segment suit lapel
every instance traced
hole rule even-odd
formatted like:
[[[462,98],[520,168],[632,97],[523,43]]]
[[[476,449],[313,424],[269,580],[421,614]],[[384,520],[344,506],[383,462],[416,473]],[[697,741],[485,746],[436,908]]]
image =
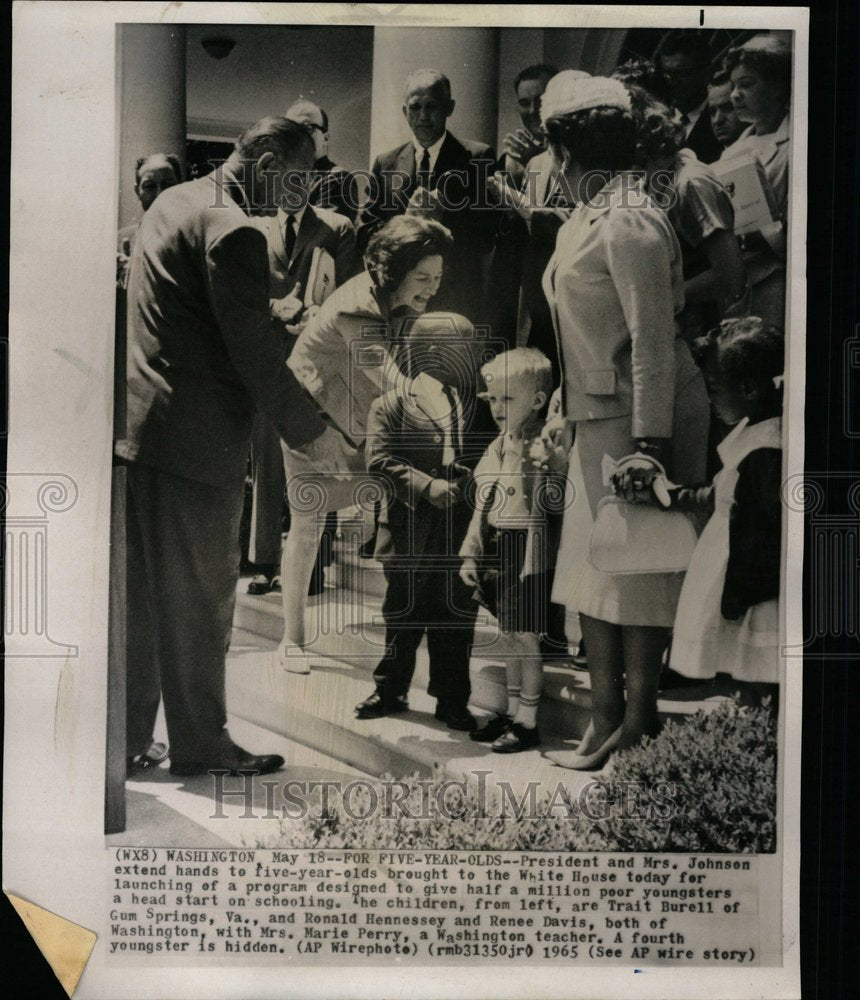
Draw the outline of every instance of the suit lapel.
[[[405,174],[407,179],[405,184],[401,190],[403,197],[408,198],[412,191],[415,185],[416,173],[416,164],[414,148],[411,141],[399,149],[394,161],[394,170]]]
[[[468,159],[465,148],[448,131],[439,152],[433,171],[434,186],[445,172],[462,167],[464,160]]]
[[[311,206],[309,204],[305,210],[297,233],[293,256],[293,263],[298,259],[302,251],[313,238],[318,226],[319,221]]]
[[[269,244],[279,264],[281,265],[285,272],[289,271],[290,262],[286,252],[284,240],[284,228],[286,224],[286,216],[280,211],[266,221],[269,228]]]

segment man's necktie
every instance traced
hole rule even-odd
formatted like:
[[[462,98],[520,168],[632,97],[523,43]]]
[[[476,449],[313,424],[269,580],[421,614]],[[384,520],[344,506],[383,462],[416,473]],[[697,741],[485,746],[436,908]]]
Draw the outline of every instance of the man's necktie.
[[[287,259],[291,261],[295,247],[297,234],[296,229],[296,218],[292,215],[288,215],[286,225],[284,242]]]
[[[429,150],[425,148],[422,156],[418,174],[418,181],[419,185],[429,189],[431,185],[431,176],[430,157]]]
[[[443,450],[443,465],[452,466],[463,453],[462,430],[462,422],[460,418],[460,409],[458,397],[453,388],[445,384],[442,389],[450,408],[450,416],[447,424],[445,446]]]
[[[570,208],[571,206],[569,199],[565,195],[559,182],[556,179],[551,193],[547,201],[547,207],[552,208]]]

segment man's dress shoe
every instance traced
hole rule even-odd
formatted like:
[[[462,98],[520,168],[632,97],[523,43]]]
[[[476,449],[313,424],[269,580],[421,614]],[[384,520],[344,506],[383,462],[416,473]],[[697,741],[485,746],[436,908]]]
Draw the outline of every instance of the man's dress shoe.
[[[226,771],[230,775],[238,775],[245,772],[253,772],[261,775],[271,773],[280,769],[285,763],[284,758],[277,754],[254,755],[238,746],[234,746],[233,752],[205,761],[195,761],[171,760],[170,773],[177,776],[189,776],[202,775],[212,771]]]

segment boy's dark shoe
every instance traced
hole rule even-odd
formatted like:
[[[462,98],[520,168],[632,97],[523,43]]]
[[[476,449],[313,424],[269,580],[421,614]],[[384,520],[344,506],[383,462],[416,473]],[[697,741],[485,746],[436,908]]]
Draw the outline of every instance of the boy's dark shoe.
[[[404,696],[390,695],[378,689],[364,701],[355,706],[355,714],[357,719],[374,719],[408,711],[408,699]]]
[[[491,749],[495,753],[513,753],[527,750],[540,745],[540,738],[537,728],[528,728],[514,721],[508,730],[492,743]]]
[[[469,732],[473,731],[477,726],[477,722],[466,706],[453,706],[438,700],[434,715],[437,720],[446,722],[448,728],[456,731]]]
[[[470,738],[475,741],[479,742],[492,743],[505,733],[511,727],[513,720],[509,715],[503,714],[497,714],[488,720],[484,726],[471,733]]]

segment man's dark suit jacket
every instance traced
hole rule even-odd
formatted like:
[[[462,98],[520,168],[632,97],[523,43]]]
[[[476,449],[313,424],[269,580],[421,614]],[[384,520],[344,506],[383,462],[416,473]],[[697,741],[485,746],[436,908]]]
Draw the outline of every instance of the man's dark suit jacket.
[[[410,405],[402,391],[395,389],[378,398],[370,407],[366,445],[367,470],[381,475],[393,493],[379,516],[375,557],[384,563],[400,562],[401,567],[426,554],[431,562],[443,553],[455,561],[471,519],[473,504],[469,502],[471,491],[463,488],[463,499],[449,508],[447,539],[429,538],[429,526],[439,520],[431,516],[436,509],[425,498],[425,491],[433,478],[447,478],[443,466],[444,428],[423,411]],[[457,455],[456,464],[464,470],[461,485],[468,487],[467,470],[473,470],[488,444],[497,433],[486,404],[478,399],[466,407],[468,418],[463,429],[464,449]]]
[[[329,210],[345,217],[352,222],[357,216],[359,205],[359,195],[357,179],[353,173],[336,164],[326,156],[315,162],[312,184],[309,193],[310,203],[316,207]]]
[[[721,155],[723,148],[713,133],[708,109],[706,105],[683,144],[687,148],[691,149],[702,163],[710,164],[716,161]]]
[[[285,364],[285,345],[272,335],[269,309],[268,256],[265,236],[242,208],[242,189],[221,169],[210,175],[165,190],[142,219],[131,262],[128,295],[127,425],[125,437],[116,444],[117,455],[183,478],[225,487],[243,482],[255,412],[263,411],[289,446],[297,448],[317,438],[326,428],[312,403]]]
[[[285,246],[286,216],[282,213],[260,220],[267,237],[270,275],[269,298],[274,299],[283,298],[291,292],[297,281],[300,285],[299,297],[304,297],[315,248],[319,247],[327,251],[334,260],[336,288],[364,269],[357,253],[354,229],[346,218],[337,213],[309,205],[305,210],[298,229],[292,259],[288,258]]]
[[[492,249],[495,232],[495,214],[486,197],[486,181],[494,166],[495,157],[491,148],[483,143],[458,139],[449,132],[441,145],[429,186],[438,193],[442,202],[441,222],[453,233],[454,249],[447,264],[442,288],[432,304],[433,309],[463,312],[471,319],[476,319],[474,305],[480,302],[482,295],[481,257]],[[411,195],[417,187],[415,149],[412,141],[377,157],[373,165],[369,196],[358,223],[358,244],[363,253],[372,234],[390,218],[405,213]]]

